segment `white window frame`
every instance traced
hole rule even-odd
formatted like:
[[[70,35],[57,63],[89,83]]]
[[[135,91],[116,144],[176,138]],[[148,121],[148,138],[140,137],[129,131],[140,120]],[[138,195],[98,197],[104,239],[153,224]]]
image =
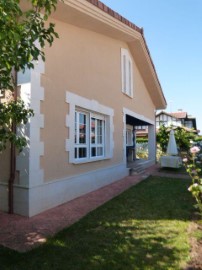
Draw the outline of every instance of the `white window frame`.
[[[92,113],[90,113],[90,128],[89,126],[90,134],[90,158],[94,158],[103,157],[105,156],[105,143],[106,139],[105,128],[105,118],[104,116]],[[91,139],[92,131],[92,119],[95,119],[95,143],[92,143]],[[98,133],[98,121],[102,122],[101,123],[101,134]],[[96,150],[96,154],[95,156],[93,155],[92,157],[92,152],[91,152],[94,147]],[[102,154],[99,155],[98,153],[99,151],[97,150],[101,148],[102,150]],[[102,139],[101,143],[100,141],[99,143],[98,137],[99,135]]]
[[[88,128],[88,114],[82,111],[75,111],[75,142],[74,140],[75,148],[75,156],[78,156],[74,158],[77,159],[81,159],[83,158],[79,158],[79,149],[86,149],[86,157],[84,157],[84,159],[88,157],[89,153],[87,152],[89,151],[88,144],[89,144],[88,139],[89,135]],[[80,115],[83,114],[85,116],[86,120],[86,126],[85,130],[86,132],[84,133],[85,139],[85,143],[82,143],[79,141],[80,137]]]
[[[79,108],[76,108],[75,113],[75,142],[74,146],[75,152],[75,157],[74,155],[75,160],[84,160],[95,159],[100,158],[105,156],[105,142],[106,140],[105,135],[106,137],[105,130],[105,117],[102,115],[89,111],[84,111]],[[81,136],[80,129],[80,115],[83,115],[85,118],[85,132],[84,134],[85,138],[85,142],[80,142],[80,134]],[[94,118],[95,120],[95,131],[94,129],[95,135],[95,142],[92,142],[92,122]],[[86,153],[85,157],[79,157],[79,149],[82,149],[80,148],[86,149]],[[102,122],[101,123],[101,134],[98,134],[98,121]],[[103,142],[99,142],[98,137],[99,136],[101,136]],[[95,155],[92,155],[92,149],[95,148]],[[99,149],[101,148],[102,150],[102,154],[99,154]]]
[[[126,146],[133,146],[133,136],[134,138],[133,131],[133,127],[132,126],[128,126],[127,124],[126,129]]]
[[[114,142],[113,138],[114,126],[113,120],[114,114],[114,110],[111,108],[103,105],[94,100],[90,100],[86,98],[82,97],[71,92],[66,92],[66,101],[68,104],[68,113],[66,116],[66,126],[68,129],[68,137],[66,140],[66,150],[68,153],[69,158],[68,159],[69,163],[77,164],[97,161],[100,160],[109,159],[113,157]],[[88,157],[85,158],[75,159],[75,111],[81,111],[89,114],[89,127],[90,125],[90,117],[96,116],[97,119],[101,119],[105,121],[104,128],[104,147],[103,156],[90,157],[90,152],[88,153]],[[88,144],[91,145],[89,140]],[[99,143],[97,145],[99,148]],[[87,136],[90,138],[90,135]],[[90,150],[90,145],[89,149]]]
[[[121,48],[121,66],[122,84],[122,92],[128,96],[132,98],[133,98],[133,63],[132,58],[130,55],[128,50],[127,49]]]

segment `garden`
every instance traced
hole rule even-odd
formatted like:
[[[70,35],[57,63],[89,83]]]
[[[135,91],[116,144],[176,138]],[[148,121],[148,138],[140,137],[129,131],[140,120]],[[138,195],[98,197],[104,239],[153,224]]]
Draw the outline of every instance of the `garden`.
[[[166,169],[166,173],[172,173],[172,177],[167,175],[167,177],[151,176],[137,184],[105,204],[91,212],[79,221],[48,239],[44,244],[29,251],[22,253],[0,246],[0,255],[1,269],[6,270],[44,270],[48,269],[69,270],[155,270],[175,270],[202,269],[202,261],[201,257],[202,251],[202,207],[201,148],[199,143],[186,138],[181,145],[181,149],[180,153],[184,163],[183,167],[176,170],[170,170]],[[166,136],[163,134],[163,142],[159,142],[159,138],[157,137],[160,149],[160,153],[164,154],[164,149],[161,145],[166,144]],[[186,177],[180,179],[179,174],[184,174]]]
[[[201,221],[196,219],[195,210],[193,206],[194,201],[191,195],[187,190],[190,185],[191,181],[187,180],[178,179],[176,174],[176,178],[150,177],[90,213],[78,222],[49,239],[46,243],[26,253],[19,253],[0,246],[0,253],[1,269],[16,269],[14,270],[33,269],[61,269],[69,270],[84,269],[93,270],[97,269],[114,270],[121,269],[125,270],[146,269],[157,270],[171,269],[175,270],[180,269],[190,269],[189,266],[195,266],[191,269],[201,269],[202,265],[195,255],[194,261],[191,252],[193,245],[196,247],[202,240],[202,236],[199,226]]]

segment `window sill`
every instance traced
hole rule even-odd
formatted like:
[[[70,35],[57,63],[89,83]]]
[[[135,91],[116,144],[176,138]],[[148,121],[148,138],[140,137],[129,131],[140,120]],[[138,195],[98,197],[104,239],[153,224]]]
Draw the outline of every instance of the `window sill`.
[[[89,163],[93,162],[106,160],[112,158],[110,157],[100,157],[96,158],[86,159],[76,160],[72,161],[72,164],[76,164],[74,165],[78,164],[82,164]]]
[[[130,95],[126,93],[123,91],[122,92],[123,94],[128,97],[132,99],[133,99],[133,95]]]

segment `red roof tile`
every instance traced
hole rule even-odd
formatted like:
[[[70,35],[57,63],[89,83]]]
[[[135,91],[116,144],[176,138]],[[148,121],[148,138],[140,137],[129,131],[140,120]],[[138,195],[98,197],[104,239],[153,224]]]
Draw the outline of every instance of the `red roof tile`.
[[[178,111],[180,112],[176,112],[170,113],[171,115],[177,118],[187,118],[187,112],[186,112]]]
[[[104,12],[109,14],[111,16],[115,18],[123,23],[127,25],[131,28],[137,31],[142,34],[143,34],[143,30],[144,29],[140,28],[133,23],[128,20],[110,8],[100,1],[98,0],[85,0],[92,4],[96,6],[100,9],[104,11]]]

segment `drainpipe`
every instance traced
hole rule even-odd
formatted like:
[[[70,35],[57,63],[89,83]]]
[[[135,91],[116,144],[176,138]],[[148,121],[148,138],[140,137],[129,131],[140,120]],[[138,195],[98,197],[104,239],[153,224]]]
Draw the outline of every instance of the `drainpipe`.
[[[14,197],[13,186],[15,178],[16,166],[16,148],[14,143],[12,142],[11,141],[10,158],[10,176],[8,184],[8,202],[9,214],[13,214],[13,199]],[[15,79],[14,85],[15,83],[14,88],[13,96],[15,103],[17,100],[17,73],[18,72],[14,71],[14,81]],[[12,126],[11,128],[13,133],[16,133],[16,125],[15,121],[12,122]]]
[[[136,160],[136,130],[134,124],[133,126],[133,146],[134,150],[133,151],[133,161]]]

